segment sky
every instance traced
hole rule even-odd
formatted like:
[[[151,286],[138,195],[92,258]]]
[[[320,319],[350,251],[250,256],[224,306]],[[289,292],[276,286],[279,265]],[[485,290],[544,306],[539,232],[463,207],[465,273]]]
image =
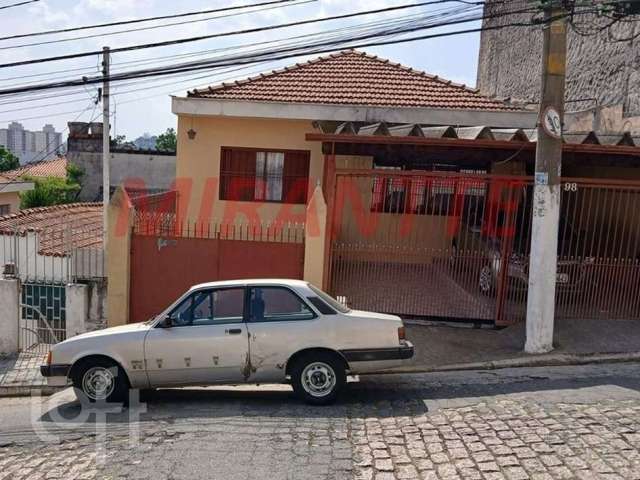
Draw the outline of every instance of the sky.
[[[0,41],[0,63],[4,63],[99,49],[106,45],[112,48],[222,32],[412,3],[406,0],[317,0],[284,8],[255,8],[253,12],[214,19],[223,13],[173,20],[54,35]],[[1,37],[6,36],[55,29],[254,3],[260,0],[183,0],[179,2],[164,0],[41,0],[30,5],[0,10]],[[177,119],[171,112],[170,95],[183,95],[190,89],[244,78],[314,57],[300,57],[293,59],[243,67],[228,67],[226,72],[191,72],[180,77],[166,77],[113,85],[113,100],[112,135],[124,135],[131,140],[145,133],[157,134],[176,126]],[[203,56],[174,59],[153,59],[161,57],[227,48],[234,46],[259,47],[262,43],[295,36],[308,35],[329,29],[423,13],[433,14],[444,8],[452,8],[451,4],[421,7],[414,9],[247,35],[213,39],[176,46],[112,54],[112,61],[115,72],[170,62],[200,60],[219,53],[209,53]],[[479,40],[479,34],[467,34],[394,45],[364,48],[367,52],[466,85],[475,86]],[[66,134],[67,121],[101,121],[101,106],[92,103],[97,94],[97,86],[91,85],[73,92],[53,91],[0,99],[0,129],[12,121],[18,121],[31,130],[40,130],[45,123],[52,123],[57,130]],[[98,74],[99,62],[98,56],[79,59],[10,68],[0,68],[0,90],[18,85],[80,78]],[[34,42],[61,39],[186,20],[203,20],[183,25],[44,45],[9,48]],[[478,23],[468,23],[463,26],[447,27],[427,31],[433,33],[463,28],[473,28]],[[0,0],[0,7],[11,4],[18,0]]]

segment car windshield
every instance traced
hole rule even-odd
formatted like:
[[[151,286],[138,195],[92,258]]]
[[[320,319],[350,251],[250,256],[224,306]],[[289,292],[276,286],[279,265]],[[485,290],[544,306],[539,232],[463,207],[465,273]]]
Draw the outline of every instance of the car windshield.
[[[351,310],[328,294],[311,284],[308,284],[309,288],[319,297],[333,308],[341,313],[347,313]]]

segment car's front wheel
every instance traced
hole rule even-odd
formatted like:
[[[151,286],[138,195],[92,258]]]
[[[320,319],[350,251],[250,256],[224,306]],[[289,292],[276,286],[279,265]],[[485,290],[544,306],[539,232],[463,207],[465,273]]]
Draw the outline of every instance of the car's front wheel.
[[[126,402],[129,388],[129,384],[125,374],[121,367],[111,360],[104,358],[95,358],[82,361],[73,368],[71,375],[74,388],[77,396],[80,401],[84,403],[121,403]]]
[[[318,352],[318,353],[306,355],[296,360],[291,371],[292,386],[296,395],[307,403],[315,405],[324,405],[332,403],[346,383],[346,373],[344,365],[340,358],[327,352]]]

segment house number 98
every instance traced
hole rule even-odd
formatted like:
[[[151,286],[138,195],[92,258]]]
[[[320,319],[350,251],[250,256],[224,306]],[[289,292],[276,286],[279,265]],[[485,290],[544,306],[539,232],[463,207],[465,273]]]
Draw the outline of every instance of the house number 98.
[[[564,191],[569,192],[577,192],[578,188],[577,183],[564,183]]]

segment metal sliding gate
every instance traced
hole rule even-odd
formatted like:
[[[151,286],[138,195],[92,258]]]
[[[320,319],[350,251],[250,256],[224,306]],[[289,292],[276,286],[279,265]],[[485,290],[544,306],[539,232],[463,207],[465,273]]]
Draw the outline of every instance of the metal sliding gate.
[[[330,292],[344,298],[351,307],[375,310],[409,316],[468,321],[483,321],[506,325],[524,319],[526,310],[533,190],[532,178],[526,177],[478,175],[443,172],[371,171],[341,171],[337,173],[332,211],[331,255],[329,264]],[[558,317],[640,319],[640,183],[595,181],[584,179],[564,179],[562,187],[556,299]]]
[[[52,345],[64,340],[66,336],[66,299],[65,286],[57,284],[25,283],[21,287],[21,310],[19,330],[19,349],[23,354],[44,355],[49,351]]]

